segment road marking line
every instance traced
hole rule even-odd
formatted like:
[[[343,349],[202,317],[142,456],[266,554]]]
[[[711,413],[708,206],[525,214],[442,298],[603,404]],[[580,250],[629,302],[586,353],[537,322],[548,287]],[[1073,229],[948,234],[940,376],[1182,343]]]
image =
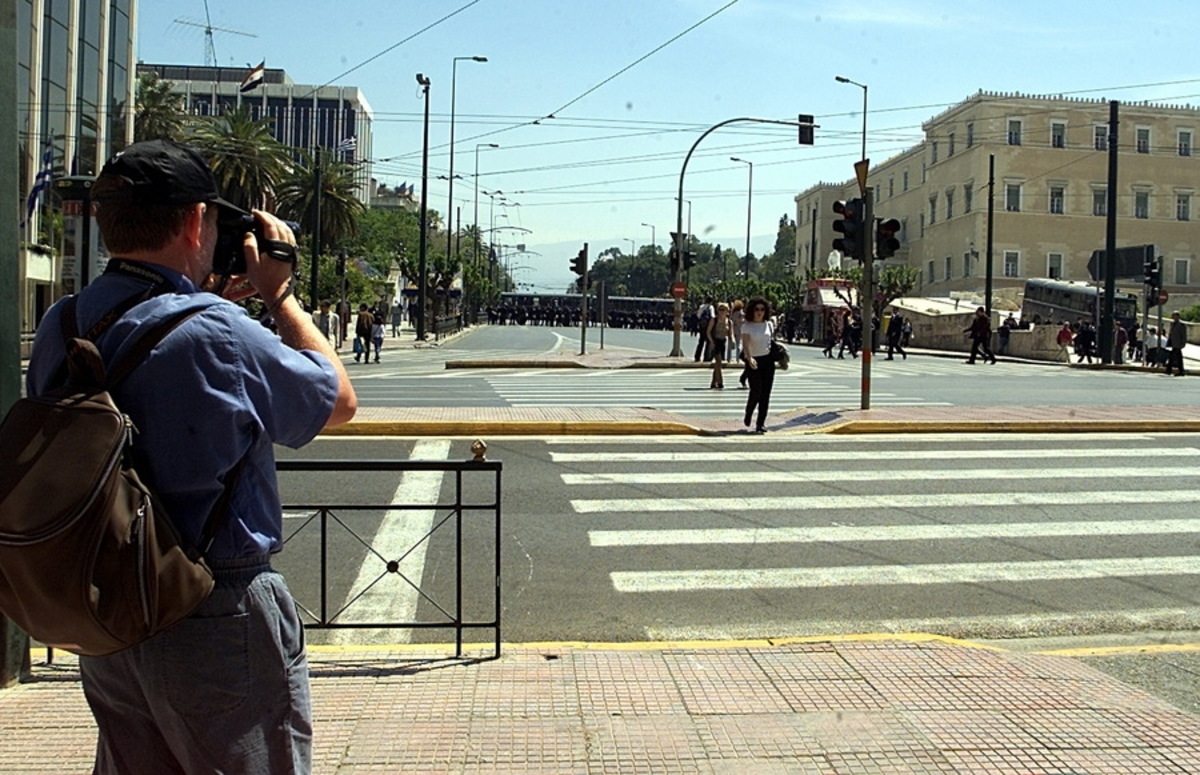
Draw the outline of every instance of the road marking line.
[[[419,586],[422,580],[428,541],[421,540],[432,528],[436,516],[434,511],[406,511],[387,511],[370,545],[388,562],[410,552],[399,565],[399,571]],[[419,596],[418,591],[398,576],[389,574],[356,599],[339,621],[384,621],[415,622]],[[438,503],[445,473],[438,471],[406,471],[401,477],[390,503],[409,505]],[[365,643],[382,636],[384,642],[410,642],[412,630],[332,630],[330,642],[340,645]],[[344,605],[378,579],[383,570],[376,554],[368,553],[363,560],[356,578],[349,591]],[[419,460],[448,460],[451,443],[448,439],[416,441],[410,459]]]
[[[562,463],[662,462],[757,461],[779,460],[825,462],[859,460],[882,462],[887,452],[878,450],[854,451],[813,450],[802,451],[785,450],[773,451],[629,452],[550,452],[552,461]],[[1001,459],[1005,458],[1022,459],[1115,458],[1138,457],[1147,458],[1192,457],[1200,455],[1200,448],[1115,448],[1055,449],[1043,448],[993,449],[968,449],[904,450],[901,461],[927,460]]]
[[[967,492],[924,494],[843,494],[832,496],[709,498],[660,498],[572,500],[571,505],[577,513],[618,513],[724,511],[743,513],[758,511],[789,511],[839,509],[869,510],[873,509],[890,510],[909,508],[976,508],[994,506],[1012,506],[1053,505],[1076,506],[1084,504],[1147,504],[1148,494],[1144,491],[1092,491],[1088,492]],[[1200,490],[1155,490],[1152,500],[1156,507],[1164,504],[1200,502]]]
[[[1122,536],[1200,533],[1200,519],[1165,519],[1159,520],[1084,521],[934,525],[882,525],[775,528],[589,531],[590,544],[596,547],[707,545],[727,544],[830,543],[876,541],[925,541],[990,538],[1071,537],[1093,538],[1103,536]]]
[[[892,448],[898,441],[925,444],[931,441],[942,441],[962,445],[968,444],[985,445],[997,455],[1006,454],[1004,443],[1036,441],[1045,442],[1062,442],[1063,436],[1058,433],[1006,433],[1001,436],[974,434],[888,434],[886,438],[874,437],[827,435],[808,437],[801,442],[805,447],[816,444],[840,446],[852,445],[885,445]],[[608,445],[680,444],[679,438],[656,436],[624,437],[602,436],[574,436],[570,437],[547,437],[543,443],[553,446]],[[768,434],[764,436],[741,436],[713,437],[702,439],[705,444],[728,444],[740,446],[747,443],[796,445],[798,441],[795,437]],[[1158,441],[1159,437],[1150,435],[1099,433],[1074,433],[1069,436],[1072,441],[1118,441],[1125,443],[1132,441]]]
[[[988,469],[894,470],[865,472],[841,470],[815,471],[748,471],[660,472],[573,474],[565,473],[560,476],[565,485],[640,484],[645,485],[690,484],[709,484],[725,486],[730,480],[745,484],[772,483],[813,483],[897,481],[957,481],[1055,478],[1060,479],[1127,479],[1195,477],[1194,467],[1162,467],[1055,469]]]
[[[1200,566],[1200,556],[1163,557],[980,563],[899,565],[719,570],[655,571],[618,571],[610,574],[615,589],[620,592],[656,592],[845,587],[858,586],[958,584],[1071,580],[1177,575],[1195,575]]]

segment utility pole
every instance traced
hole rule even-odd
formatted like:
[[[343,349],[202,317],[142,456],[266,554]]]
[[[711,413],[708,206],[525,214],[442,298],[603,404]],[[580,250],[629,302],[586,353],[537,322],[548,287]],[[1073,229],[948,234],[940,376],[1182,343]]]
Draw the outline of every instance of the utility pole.
[[[321,227],[321,204],[323,189],[321,162],[322,148],[318,145],[315,150],[314,181],[315,217],[312,240],[312,258],[310,270],[310,306],[314,310],[318,309],[319,303],[318,279],[321,249],[322,232]]]
[[[874,299],[875,295],[873,271],[874,236],[873,191],[872,187],[862,186],[862,193],[865,204],[863,236],[863,264],[862,269],[863,285],[860,295],[860,302],[862,306],[862,350],[861,394],[860,409],[870,410],[871,377],[871,369],[874,344]],[[869,164],[865,159],[863,181]]]
[[[416,79],[423,92],[424,102],[424,121],[422,167],[422,192],[420,206],[418,271],[418,311],[416,333],[416,341],[424,341],[427,328],[426,314],[427,310],[427,249],[428,227],[427,204],[428,157],[430,101],[429,95],[431,80],[418,72]]]
[[[995,210],[994,206],[995,174],[995,154],[990,154],[989,159],[988,202],[988,211],[986,245],[985,296],[985,310],[990,319],[992,307],[993,291],[993,259]]]
[[[1110,109],[1108,147],[1108,166],[1106,232],[1106,248],[1102,270],[1105,283],[1104,288],[1103,305],[1099,328],[1099,340],[1101,363],[1106,364],[1111,363],[1113,355],[1116,269],[1117,201],[1118,157],[1117,151],[1119,102],[1114,100],[1109,103]]]
[[[19,265],[20,255],[16,214],[21,210],[18,201],[18,132],[16,111],[10,109],[0,112],[0,179],[9,182],[0,188],[0,211],[7,215],[0,219],[0,412],[5,412],[20,396],[20,324]],[[8,3],[0,8],[0,104],[14,106],[17,101],[17,40],[15,4]],[[0,688],[10,685],[28,674],[29,639],[23,632],[4,617],[0,615]]]

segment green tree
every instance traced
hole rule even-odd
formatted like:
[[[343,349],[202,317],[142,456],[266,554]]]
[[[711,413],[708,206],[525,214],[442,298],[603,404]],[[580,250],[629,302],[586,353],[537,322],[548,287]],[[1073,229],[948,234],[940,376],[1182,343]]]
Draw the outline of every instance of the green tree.
[[[134,141],[158,139],[181,139],[185,134],[189,119],[186,109],[183,95],[172,93],[173,82],[159,79],[155,72],[151,71],[139,75],[136,87],[134,121]]]
[[[353,169],[350,165],[333,159],[329,153],[318,152],[315,156],[304,152],[299,163],[286,173],[275,190],[279,216],[299,223],[311,242],[317,232],[317,178],[319,169],[320,183],[320,245],[323,250],[335,248],[354,238],[358,231],[359,221],[366,209],[357,197]]]
[[[796,222],[784,214],[779,221],[777,235],[773,252],[763,259],[761,273],[763,278],[769,281],[782,281],[786,278],[793,275],[793,267],[795,259],[796,229]]]
[[[248,105],[242,105],[225,112],[221,117],[206,118],[193,126],[190,139],[208,158],[224,197],[235,204],[246,209],[271,207],[274,193],[287,174],[289,166],[289,150],[274,138],[270,118],[252,119]]]
[[[906,265],[893,264],[875,267],[875,292],[871,307],[874,314],[882,319],[884,310],[896,299],[906,296],[915,288],[919,275],[919,270]],[[836,288],[837,295],[850,306],[863,307],[860,291],[862,280],[862,268],[856,264],[848,269],[826,269],[819,273],[819,277],[849,280],[853,287],[845,291]],[[808,269],[807,280],[817,279],[817,275]]]

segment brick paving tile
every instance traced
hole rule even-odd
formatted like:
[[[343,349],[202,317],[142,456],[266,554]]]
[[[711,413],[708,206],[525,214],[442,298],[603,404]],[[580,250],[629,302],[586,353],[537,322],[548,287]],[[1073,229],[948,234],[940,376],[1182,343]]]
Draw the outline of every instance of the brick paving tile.
[[[1052,749],[1072,749],[1110,747],[1123,748],[1144,748],[1148,745],[1136,736],[1131,729],[1107,717],[1105,712],[1087,709],[1051,710],[1009,710],[1004,713],[1005,717],[1036,739],[1041,747]]]
[[[1070,697],[1052,692],[1042,681],[983,677],[971,677],[875,676],[870,679],[872,686],[894,707],[925,710],[1053,709],[1083,709],[1083,705]]]
[[[810,712],[852,710],[875,710],[889,707],[888,702],[870,682],[864,680],[850,681],[825,680],[827,681],[797,681],[776,683],[778,691],[796,712]]]
[[[943,757],[955,767],[951,771],[965,775],[1071,775],[1065,764],[1056,754],[1035,749],[1014,748],[1010,749],[973,750],[948,750],[942,752]],[[1111,775],[1136,775],[1134,773],[1105,770],[1099,770],[1086,775],[1100,775],[1104,773]],[[1085,775],[1083,771],[1077,775]]]
[[[831,754],[827,757],[839,775],[934,775],[940,774],[955,775],[961,772],[939,751],[927,750],[886,750],[857,753]]]
[[[904,714],[905,720],[938,748],[942,750],[989,750],[1038,747],[1038,739],[998,711],[956,711],[909,711]]]
[[[670,669],[689,712],[696,714],[711,714],[785,712],[792,707],[749,653],[741,648],[727,651],[666,651],[663,656]]]
[[[552,680],[499,681],[483,680],[476,683],[472,705],[475,716],[509,716],[519,718],[579,716],[581,712],[579,693],[574,682],[564,679]]]
[[[907,721],[903,714],[887,712],[840,711],[807,713],[799,715],[805,730],[816,739],[822,751],[828,755],[880,751],[903,751],[935,748],[927,737]]]
[[[469,721],[469,738],[464,752],[466,763],[475,765],[491,763],[504,765],[525,764],[541,766],[555,764],[578,764],[586,760],[588,756],[585,732],[580,718],[501,718],[475,717]]]
[[[1200,718],[1181,712],[1167,705],[1166,711],[1146,712],[1135,709],[1116,709],[1108,708],[1099,711],[1105,718],[1129,730],[1141,741],[1147,745],[1158,747],[1187,747],[1200,750]]]
[[[809,758],[821,755],[823,751],[816,737],[809,732],[799,716],[771,714],[749,714],[745,715],[716,715],[695,718],[696,727],[706,755],[714,759],[764,758],[771,759],[798,757]]]
[[[751,649],[750,654],[766,675],[778,681],[821,681],[825,680],[846,681],[862,680],[863,675],[843,658],[840,654],[830,651],[792,652],[782,652],[772,649]]]
[[[1070,773],[1111,773],[1123,775],[1185,775],[1196,772],[1182,769],[1161,753],[1148,750],[1095,749],[1084,751],[1080,750],[1062,751],[1056,754],[1062,762],[1062,771]]]
[[[784,759],[745,758],[720,760],[709,762],[710,773],[717,775],[838,775],[826,757],[820,757],[793,757]]]
[[[587,760],[593,772],[647,772],[651,771],[686,772],[703,770],[695,764],[705,759],[701,736],[693,719],[686,716],[664,716],[660,717],[592,717],[584,719],[587,738]]]
[[[1160,752],[1164,758],[1181,768],[1183,772],[1190,773],[1200,773],[1200,749],[1193,747],[1187,748],[1176,748],[1160,749]]]

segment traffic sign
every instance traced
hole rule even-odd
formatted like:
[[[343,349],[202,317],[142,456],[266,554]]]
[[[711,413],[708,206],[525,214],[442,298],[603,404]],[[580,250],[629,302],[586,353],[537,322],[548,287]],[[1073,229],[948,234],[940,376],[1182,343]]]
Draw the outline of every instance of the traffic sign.
[[[670,291],[672,297],[677,298],[683,298],[686,294],[686,286],[683,282],[672,283]]]

